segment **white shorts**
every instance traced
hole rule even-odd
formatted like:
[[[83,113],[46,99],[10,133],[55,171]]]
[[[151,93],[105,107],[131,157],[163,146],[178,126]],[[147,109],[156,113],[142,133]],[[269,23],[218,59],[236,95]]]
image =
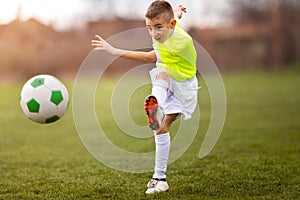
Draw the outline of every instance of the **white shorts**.
[[[198,83],[196,76],[192,77],[194,78],[181,82],[177,81],[170,77],[170,83],[169,87],[167,91],[167,98],[165,104],[160,106],[164,114],[172,114],[177,113],[184,114],[184,118],[182,119],[186,120],[190,118],[195,109],[197,105]],[[167,71],[161,68],[154,68],[149,72],[151,79],[152,83],[156,81],[157,79],[157,75],[161,72],[165,72]]]

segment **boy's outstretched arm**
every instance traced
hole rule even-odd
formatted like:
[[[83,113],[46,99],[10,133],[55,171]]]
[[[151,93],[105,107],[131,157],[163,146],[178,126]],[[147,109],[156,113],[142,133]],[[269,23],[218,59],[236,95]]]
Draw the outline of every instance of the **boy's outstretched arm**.
[[[149,52],[138,51],[134,51],[119,49],[115,48],[108,43],[101,37],[99,35],[95,35],[95,39],[91,41],[91,45],[96,48],[94,49],[97,50],[102,50],[111,55],[119,56],[125,58],[142,61],[147,62],[153,62],[157,60],[157,58],[154,50],[153,50]]]
[[[179,19],[181,19],[183,12],[186,13],[186,7],[184,7],[181,5],[177,6],[176,9],[175,7],[173,11],[175,16]]]

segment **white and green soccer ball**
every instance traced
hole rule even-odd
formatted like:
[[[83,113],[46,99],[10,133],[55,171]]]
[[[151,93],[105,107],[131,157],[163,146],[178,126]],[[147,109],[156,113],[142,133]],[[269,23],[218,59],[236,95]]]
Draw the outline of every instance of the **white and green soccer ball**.
[[[21,91],[20,105],[25,115],[30,119],[36,122],[41,123],[51,123],[56,121],[62,117],[68,108],[69,96],[68,92],[64,84],[54,77],[49,75],[39,75],[33,77],[26,82]]]

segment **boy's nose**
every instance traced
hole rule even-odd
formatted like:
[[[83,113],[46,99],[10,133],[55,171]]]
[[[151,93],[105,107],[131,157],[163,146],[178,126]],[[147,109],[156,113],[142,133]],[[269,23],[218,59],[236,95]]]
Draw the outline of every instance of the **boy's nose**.
[[[150,33],[152,36],[155,35],[156,32],[153,28],[150,32]]]

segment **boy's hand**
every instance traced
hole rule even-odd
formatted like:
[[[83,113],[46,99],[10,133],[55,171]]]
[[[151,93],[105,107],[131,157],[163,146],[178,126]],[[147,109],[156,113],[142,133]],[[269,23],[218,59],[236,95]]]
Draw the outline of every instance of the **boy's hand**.
[[[91,46],[96,47],[93,49],[98,50],[103,50],[109,54],[114,55],[116,50],[114,47],[113,47],[108,43],[101,37],[99,35],[95,35],[95,37],[96,39],[91,41]]]
[[[183,12],[186,13],[186,7],[184,7],[181,5],[177,6],[173,11],[174,11],[174,15],[178,18],[181,19]]]

